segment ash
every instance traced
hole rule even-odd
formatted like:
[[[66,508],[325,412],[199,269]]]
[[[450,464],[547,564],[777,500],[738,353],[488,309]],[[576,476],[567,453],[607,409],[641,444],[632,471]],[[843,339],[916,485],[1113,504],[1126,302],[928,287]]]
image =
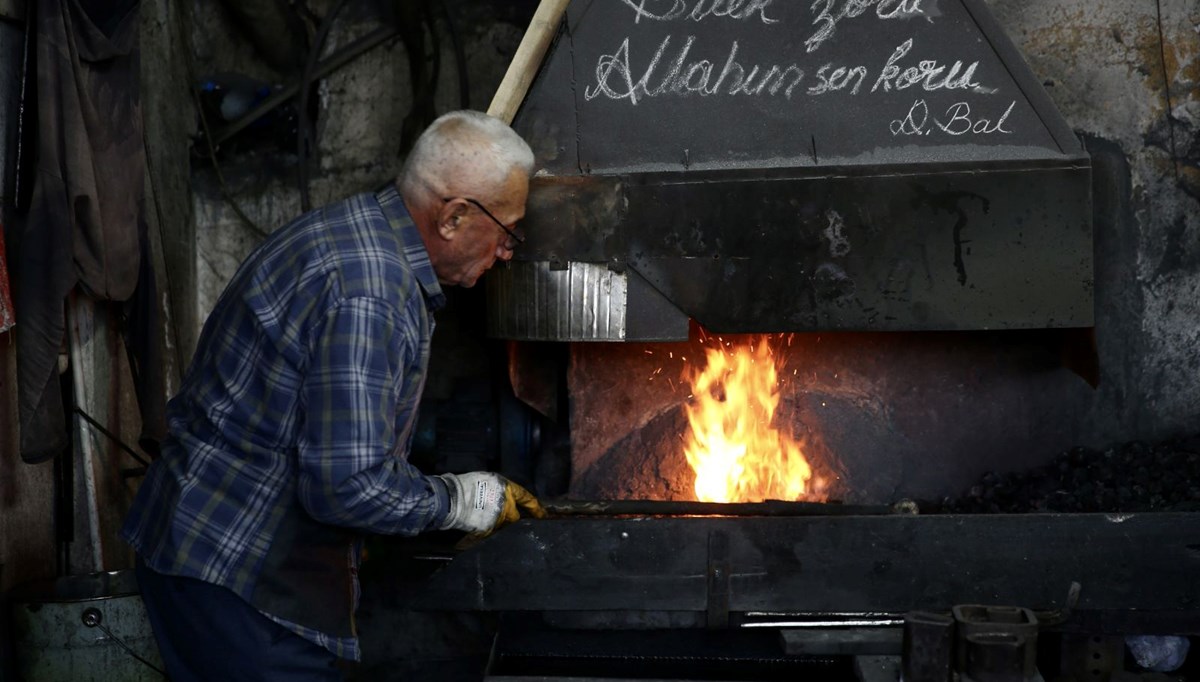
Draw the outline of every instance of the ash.
[[[1099,450],[1078,446],[1057,455],[1051,464],[1030,470],[1006,473],[988,472],[960,498],[946,498],[939,504],[921,504],[922,512],[947,513],[1031,513],[1042,512],[1065,513],[1106,512],[1200,511],[1200,434],[1151,444],[1135,441]]]

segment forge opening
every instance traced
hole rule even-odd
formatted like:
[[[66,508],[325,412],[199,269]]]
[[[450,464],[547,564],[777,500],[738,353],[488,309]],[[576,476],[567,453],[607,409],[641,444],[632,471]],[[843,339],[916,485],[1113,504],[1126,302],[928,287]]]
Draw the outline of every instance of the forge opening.
[[[696,326],[687,343],[572,344],[566,372],[570,406],[571,476],[566,498],[581,500],[634,500],[722,502],[796,501],[880,506],[915,500],[922,512],[981,513],[1191,511],[1200,505],[1200,437],[1169,438],[1155,443],[1129,442],[1081,446],[1084,435],[1062,425],[1078,422],[1070,396],[1094,390],[1063,365],[1061,344],[1045,331],[980,333],[936,332],[886,334],[707,334]]]
[[[631,379],[625,387],[614,387],[605,393],[616,401],[615,409],[605,415],[591,411],[584,418],[582,460],[574,457],[573,495],[598,499],[638,499],[730,503],[780,501],[825,502],[838,477],[836,461],[826,452],[820,460],[808,453],[802,415],[797,414],[796,398],[802,369],[791,364],[796,358],[788,352],[795,334],[712,335],[700,329],[688,344],[661,344],[628,352],[613,346],[600,349],[623,370]],[[605,419],[617,429],[632,425],[625,436],[614,441],[592,461],[587,461],[587,436],[593,428],[606,429],[596,418]],[[594,396],[585,390],[573,394],[576,407],[591,402]],[[651,414],[633,408],[638,401],[654,403]]]

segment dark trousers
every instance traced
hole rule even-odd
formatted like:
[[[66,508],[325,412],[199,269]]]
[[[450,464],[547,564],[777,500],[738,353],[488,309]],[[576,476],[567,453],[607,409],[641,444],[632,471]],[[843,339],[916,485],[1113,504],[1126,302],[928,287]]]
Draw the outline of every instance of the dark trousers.
[[[337,658],[329,651],[295,634],[266,617],[230,590],[195,579],[161,574],[148,568],[139,560],[135,569],[140,589],[164,664],[172,682],[246,681],[299,682],[317,681],[342,682],[344,678]]]

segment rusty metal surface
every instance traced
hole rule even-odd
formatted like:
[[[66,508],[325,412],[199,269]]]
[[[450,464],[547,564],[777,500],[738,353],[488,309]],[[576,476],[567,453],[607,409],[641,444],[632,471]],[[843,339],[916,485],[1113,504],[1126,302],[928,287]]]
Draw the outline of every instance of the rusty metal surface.
[[[1200,567],[1200,513],[1154,513],[1135,515],[1059,515],[875,516],[766,518],[560,519],[522,521],[447,562],[425,580],[406,586],[415,607],[436,610],[706,612],[710,604],[710,534],[718,531],[728,536],[728,551],[718,563],[729,566],[728,608],[731,615],[763,611],[813,613],[947,611],[958,604],[1019,604],[1038,612],[1063,608],[1072,582],[1082,585],[1078,605],[1058,628],[1150,632],[1200,633],[1200,584],[1193,578]]]

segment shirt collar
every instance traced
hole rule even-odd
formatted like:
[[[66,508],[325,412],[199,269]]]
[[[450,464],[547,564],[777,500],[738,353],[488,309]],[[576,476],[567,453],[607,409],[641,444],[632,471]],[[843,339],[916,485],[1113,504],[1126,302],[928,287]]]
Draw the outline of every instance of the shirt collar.
[[[436,311],[445,306],[446,298],[431,264],[427,250],[415,225],[395,186],[391,184],[386,188],[380,191],[375,195],[389,223],[400,239],[404,249],[405,255],[422,290],[429,310]]]

